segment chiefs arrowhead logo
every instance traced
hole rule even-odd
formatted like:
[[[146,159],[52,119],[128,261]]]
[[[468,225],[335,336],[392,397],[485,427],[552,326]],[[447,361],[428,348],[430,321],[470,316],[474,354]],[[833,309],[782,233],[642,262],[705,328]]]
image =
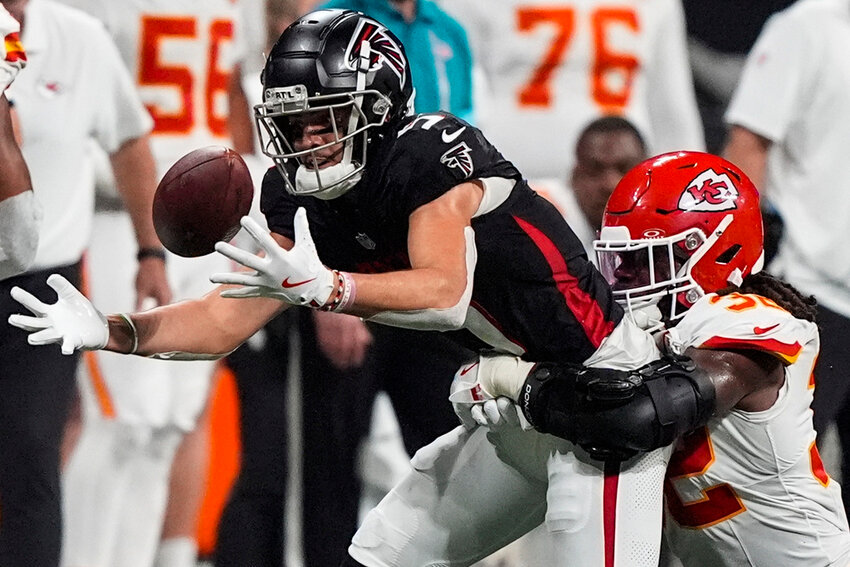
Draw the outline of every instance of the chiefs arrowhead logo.
[[[469,177],[472,173],[474,167],[470,147],[464,142],[460,142],[442,155],[439,161],[451,168],[458,168],[464,173],[464,177]]]
[[[716,212],[738,208],[736,202],[739,195],[738,191],[731,179],[726,173],[717,173],[712,168],[704,171],[691,181],[679,198],[678,207],[683,210],[688,211]]]
[[[400,85],[404,88],[406,78],[405,71],[407,64],[404,53],[399,45],[387,32],[387,28],[375,21],[367,18],[361,18],[346,50],[345,60],[350,69],[357,70],[361,49],[364,42],[370,42],[370,72],[374,71],[385,64],[399,77]]]

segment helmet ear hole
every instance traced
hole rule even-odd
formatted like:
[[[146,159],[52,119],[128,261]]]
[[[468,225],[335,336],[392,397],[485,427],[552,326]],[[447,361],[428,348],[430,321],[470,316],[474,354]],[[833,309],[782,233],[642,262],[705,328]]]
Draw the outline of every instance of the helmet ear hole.
[[[716,263],[722,265],[726,265],[730,263],[735,257],[741,249],[743,247],[739,244],[734,244],[728,248],[715,259]]]

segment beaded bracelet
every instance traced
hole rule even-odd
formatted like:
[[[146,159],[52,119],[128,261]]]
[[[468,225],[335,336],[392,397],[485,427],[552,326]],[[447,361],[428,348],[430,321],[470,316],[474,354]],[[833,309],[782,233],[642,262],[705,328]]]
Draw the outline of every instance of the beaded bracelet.
[[[356,285],[352,276],[345,272],[341,272],[337,270],[332,270],[337,283],[334,291],[329,299],[323,306],[318,308],[323,311],[343,312],[353,305],[356,292]]]
[[[336,283],[335,288],[328,300],[324,305],[317,307],[323,311],[335,311],[337,308],[343,296],[345,284],[345,280],[341,273],[336,270],[332,270]]]
[[[338,305],[332,310],[339,312],[347,311],[353,305],[356,294],[356,284],[354,278],[349,273],[343,272],[339,272],[340,276],[344,282],[344,289]]]

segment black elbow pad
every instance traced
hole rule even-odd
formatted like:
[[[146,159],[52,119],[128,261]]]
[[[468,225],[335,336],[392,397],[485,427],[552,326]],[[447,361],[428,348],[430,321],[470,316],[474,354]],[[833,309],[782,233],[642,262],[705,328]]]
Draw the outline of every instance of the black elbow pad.
[[[523,387],[520,404],[526,417],[538,430],[564,438],[587,449],[595,456],[625,458],[637,452],[649,451],[672,443],[677,437],[706,423],[715,408],[715,388],[709,377],[687,357],[666,357],[633,371],[625,371],[556,364],[540,364],[531,371]]]

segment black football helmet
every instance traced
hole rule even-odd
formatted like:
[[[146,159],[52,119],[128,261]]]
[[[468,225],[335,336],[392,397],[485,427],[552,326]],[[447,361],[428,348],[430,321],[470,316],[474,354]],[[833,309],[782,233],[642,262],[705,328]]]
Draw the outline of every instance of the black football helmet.
[[[254,108],[263,153],[272,158],[284,178],[288,191],[297,195],[310,195],[323,199],[333,199],[345,193],[359,181],[365,168],[369,141],[382,127],[400,121],[412,110],[413,90],[408,61],[402,44],[385,26],[359,12],[334,9],[317,11],[304,15],[285,30],[271,50],[262,73],[263,102]],[[327,143],[314,147],[295,146],[308,124],[319,124],[317,131]],[[288,178],[286,164],[297,167],[294,183]]]

